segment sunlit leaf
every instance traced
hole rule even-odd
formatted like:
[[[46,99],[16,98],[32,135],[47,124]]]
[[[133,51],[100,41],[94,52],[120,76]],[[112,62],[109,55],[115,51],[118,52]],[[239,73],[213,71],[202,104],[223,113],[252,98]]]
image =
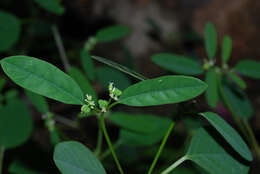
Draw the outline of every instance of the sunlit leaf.
[[[206,90],[207,86],[205,83],[198,79],[192,77],[182,76],[164,76],[157,78],[143,81],[133,85],[124,90],[119,100],[120,103],[131,106],[147,106],[167,104],[173,103],[177,103],[189,100],[198,96]]]
[[[60,70],[56,67],[49,63],[32,57],[24,56],[10,56],[12,57],[5,58],[1,60],[1,65],[5,73],[16,83],[22,87],[38,94],[69,104],[77,104],[79,105],[83,103],[83,94],[80,88],[72,78]]]

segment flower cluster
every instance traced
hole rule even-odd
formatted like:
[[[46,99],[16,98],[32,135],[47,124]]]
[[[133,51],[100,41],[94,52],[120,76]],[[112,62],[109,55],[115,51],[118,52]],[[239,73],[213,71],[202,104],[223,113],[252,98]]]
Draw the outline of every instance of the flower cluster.
[[[122,93],[120,90],[115,87],[114,88],[114,84],[115,83],[111,82],[109,84],[108,90],[109,88],[109,96],[116,101],[117,101]]]
[[[91,110],[95,108],[95,104],[94,100],[93,100],[91,95],[86,94],[86,99],[85,100],[86,104],[84,104],[81,108],[81,113],[84,115],[88,114],[92,111]]]
[[[51,113],[49,112],[45,114],[42,116],[42,119],[46,120],[45,121],[45,125],[50,132],[54,131],[55,129],[55,120],[53,119],[54,115]]]
[[[103,100],[99,100],[98,103],[99,103],[99,107],[101,110],[101,112],[107,112],[107,108],[109,103],[107,102],[109,101]]]

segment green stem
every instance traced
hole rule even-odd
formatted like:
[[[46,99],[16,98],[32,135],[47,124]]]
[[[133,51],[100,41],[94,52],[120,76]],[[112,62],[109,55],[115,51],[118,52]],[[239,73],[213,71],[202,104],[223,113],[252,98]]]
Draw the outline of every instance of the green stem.
[[[187,156],[184,156],[178,160],[166,169],[160,174],[168,174],[169,173],[182,163],[186,160],[187,160]]]
[[[98,135],[97,144],[95,152],[96,156],[99,156],[100,153],[102,148],[103,139],[103,135],[100,121],[99,120]]]
[[[107,156],[111,154],[111,151],[109,147],[105,152],[103,152],[99,158],[101,161],[104,160]],[[123,143],[121,141],[117,141],[117,142],[113,144],[113,148],[116,149]]]
[[[124,173],[118,159],[113,147],[113,146],[110,139],[108,134],[107,131],[105,124],[104,115],[102,114],[100,119],[100,123],[104,134],[105,138],[110,149],[115,162],[117,166],[120,173],[120,174],[124,174]]]
[[[169,136],[174,126],[174,122],[172,122],[168,129],[168,130],[165,135],[159,148],[152,163],[148,172],[148,174],[151,174],[157,162],[162,151],[163,150]]]
[[[57,46],[60,56],[61,59],[64,66],[66,72],[68,72],[70,68],[70,65],[66,54],[62,40],[57,26],[55,25],[53,25],[52,28],[52,30],[55,42]]]
[[[1,146],[0,147],[0,174],[2,174],[3,165],[3,161],[5,148]]]
[[[243,122],[248,132],[249,136],[250,140],[251,138],[251,143],[252,147],[254,150],[259,160],[260,158],[260,150],[259,145],[254,134],[252,129],[248,122],[244,121]]]

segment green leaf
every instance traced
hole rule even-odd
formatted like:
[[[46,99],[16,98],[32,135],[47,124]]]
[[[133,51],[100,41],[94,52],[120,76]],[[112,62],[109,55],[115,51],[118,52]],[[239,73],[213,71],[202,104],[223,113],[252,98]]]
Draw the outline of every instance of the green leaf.
[[[108,119],[113,123],[125,129],[139,133],[148,134],[153,134],[159,131],[164,127],[168,128],[170,125],[172,121],[166,118],[161,117],[152,115],[138,114],[131,114],[120,112],[116,112],[109,115]]]
[[[222,41],[222,60],[223,64],[226,64],[228,61],[230,57],[232,49],[232,41],[230,37],[229,36],[225,36]]]
[[[259,61],[251,60],[247,59],[249,60],[242,60],[238,62],[234,68],[235,71],[242,74],[242,75],[252,78],[256,79],[260,79],[260,63]]]
[[[61,15],[63,14],[65,10],[63,6],[60,4],[59,0],[34,0],[38,5],[49,12],[53,13],[57,15]]]
[[[74,141],[66,141],[68,142],[63,142],[58,144],[55,148],[54,153],[54,160],[56,165],[62,173],[63,174],[106,174],[106,173],[102,165],[89,149],[82,144]]]
[[[15,89],[11,89],[7,91],[4,95],[4,97],[7,103],[10,103],[8,102],[13,101],[13,99],[17,98],[19,94],[19,92]]]
[[[26,95],[27,95],[31,102],[36,108],[40,113],[45,114],[48,112],[49,112],[49,108],[47,102],[44,97],[41,96],[37,94],[27,90],[25,90]]]
[[[81,64],[84,70],[87,75],[87,76],[90,80],[94,80],[95,78],[95,73],[93,61],[92,61],[90,53],[84,49],[83,49],[81,53]]]
[[[199,63],[191,59],[184,56],[177,55],[175,54],[162,53],[160,54],[156,54],[151,57],[152,61],[156,64],[165,69],[175,73],[186,75],[201,75],[203,72],[203,70]]]
[[[246,87],[246,82],[241,78],[233,72],[231,71],[228,72],[230,79],[231,77],[231,81],[232,79],[240,88],[245,89]]]
[[[119,71],[109,67],[98,67],[100,68],[96,68],[97,79],[100,84],[106,89],[108,88],[109,82],[114,82],[115,85],[118,89],[123,90],[131,85],[131,82],[129,78],[124,74]]]
[[[177,103],[189,100],[198,96],[206,90],[207,86],[205,83],[198,79],[192,77],[182,76],[164,76],[157,78],[143,81],[133,85],[124,90],[119,100],[119,103],[131,106],[147,106],[167,104],[173,103]]]
[[[84,94],[88,94],[92,96],[95,101],[97,101],[97,97],[96,93],[92,87],[90,82],[89,81],[84,75],[78,68],[72,66],[69,71],[69,75],[77,82]]]
[[[6,51],[12,47],[18,40],[20,35],[21,25],[20,20],[15,16],[9,13],[2,11],[0,11],[0,22],[1,20],[0,27],[0,52]]]
[[[31,134],[33,127],[33,125],[32,120],[27,107],[23,102],[17,99],[13,99],[12,102],[10,102],[0,110],[0,146],[2,146],[8,149],[9,148],[14,148],[26,142],[29,138]]]
[[[98,31],[96,35],[96,39],[100,42],[108,42],[120,39],[126,36],[131,32],[129,27],[121,25],[116,25],[112,26],[108,26],[110,27],[103,28]]]
[[[6,83],[6,80],[4,78],[0,77],[0,93],[4,87]]]
[[[217,35],[216,30],[214,24],[210,23],[207,23],[206,26],[204,35],[206,51],[209,58],[212,59],[215,57],[217,48]]]
[[[32,57],[24,56],[10,56],[12,57],[5,58],[1,60],[1,65],[5,73],[16,83],[22,87],[36,93],[59,101],[64,103],[71,104],[76,104],[80,105],[83,104],[83,94],[80,88],[72,78],[60,70],[56,67],[49,63]]]
[[[37,172],[29,168],[21,162],[19,161],[15,161],[13,162],[12,162],[8,168],[8,172],[12,174],[42,174],[39,172]]]
[[[212,126],[216,128],[216,129],[225,139],[242,157],[249,161],[252,161],[253,159],[250,150],[244,141],[238,133],[224,120],[218,115],[214,113],[210,112],[201,113],[201,115],[209,121]]]
[[[216,69],[211,69],[207,72],[206,73],[205,82],[207,83],[208,87],[205,94],[206,96],[207,103],[213,108],[215,108],[219,100],[218,87],[218,79],[217,81],[218,76],[215,70]]]
[[[198,165],[204,169],[210,174],[247,174],[249,170],[249,167],[241,163],[236,160],[226,151],[220,145],[205,129],[201,128],[200,128],[193,137],[187,153],[186,158],[194,162]]]
[[[232,113],[247,121],[248,120],[252,117],[253,113],[253,109],[250,101],[244,92],[238,89],[231,88],[233,87],[229,85],[228,86],[227,82],[222,82],[220,85],[219,83],[220,87],[221,97],[222,97],[225,104],[229,109]],[[244,107],[241,107],[242,106]]]

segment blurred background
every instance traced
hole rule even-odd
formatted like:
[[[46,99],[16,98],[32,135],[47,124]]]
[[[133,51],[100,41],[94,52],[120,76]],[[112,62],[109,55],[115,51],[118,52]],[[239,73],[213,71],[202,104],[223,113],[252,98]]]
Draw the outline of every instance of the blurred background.
[[[156,53],[166,52],[195,57],[201,64],[206,57],[204,46],[203,36],[206,23],[211,22],[215,25],[218,35],[219,44],[224,35],[229,35],[232,39],[232,53],[229,63],[231,67],[239,61],[245,59],[251,59],[260,61],[260,51],[259,47],[260,39],[260,1],[254,0],[122,0],[61,0],[60,4],[64,7],[64,13],[58,15],[47,11],[33,0],[0,0],[0,10],[10,13],[18,18],[21,26],[19,35],[9,47],[0,51],[0,58],[15,55],[26,55],[39,58],[53,64],[62,70],[66,71],[60,58],[60,54],[54,36],[54,31],[57,31],[62,40],[68,61],[72,65],[81,69],[80,53],[86,42],[102,28],[113,25],[125,25],[131,29],[131,33],[122,39],[107,43],[97,44],[90,54],[103,57],[123,65],[138,72],[148,78],[152,78],[173,73],[163,69],[151,61],[151,56]],[[8,166],[15,158],[39,171],[46,173],[58,173],[52,161],[52,146],[49,140],[48,130],[46,130],[40,114],[33,107],[21,88],[8,79],[1,70],[1,76],[7,81],[2,93],[14,88],[29,106],[34,122],[34,132],[30,140],[25,145],[7,152],[5,162]],[[120,111],[148,113],[172,117],[177,120],[183,120],[178,117],[183,111],[192,110],[201,111],[212,110],[218,112],[228,121],[233,124],[229,111],[220,102],[214,110],[208,106],[203,96],[193,101],[185,103],[181,106],[163,106],[144,108],[129,108],[125,106],[119,106],[114,109]],[[156,151],[157,146],[145,149],[136,149],[124,147],[119,148],[121,160],[126,161],[129,173],[141,173],[151,161],[151,157]],[[119,88],[123,89],[129,85],[139,81],[124,74],[122,78],[118,73],[105,73],[111,69],[104,69],[104,65],[99,62],[93,61],[97,71],[97,80],[92,81],[95,90],[100,98],[108,98],[106,88],[107,82],[119,77]],[[183,154],[187,133],[189,121],[184,121],[178,125],[169,142],[168,148],[158,165],[173,161]],[[68,139],[78,140],[85,143],[88,147],[93,149],[96,141],[97,124],[95,118],[90,118],[81,122],[81,131],[58,125]],[[246,91],[254,109],[253,117],[249,120],[257,139],[260,140],[260,81],[246,78],[247,86]],[[65,105],[48,99],[50,110],[69,119],[73,119],[79,111],[79,107]],[[112,139],[116,139],[118,135],[118,127],[108,123]],[[257,174],[259,170],[259,161],[255,160],[251,166],[251,174]],[[108,158],[104,163],[111,173],[115,172],[112,159]],[[2,37],[0,40],[1,44],[5,44],[7,38]],[[196,167],[195,173],[206,173]],[[217,52],[217,59],[220,59],[220,48]],[[183,169],[182,173],[191,173],[193,172]],[[0,31],[4,21],[0,20]],[[190,128],[197,124],[192,121]],[[146,151],[141,156],[139,151]],[[188,168],[192,165],[187,163]]]

